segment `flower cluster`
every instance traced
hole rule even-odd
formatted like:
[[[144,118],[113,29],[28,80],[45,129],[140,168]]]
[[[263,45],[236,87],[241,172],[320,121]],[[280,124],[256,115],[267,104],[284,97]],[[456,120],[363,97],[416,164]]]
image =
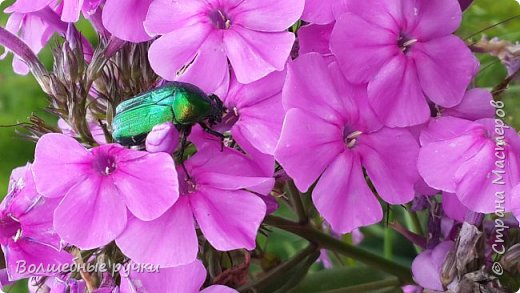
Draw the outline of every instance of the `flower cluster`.
[[[4,11],[10,14],[6,29],[0,29],[0,42],[15,55],[12,68],[19,74],[33,73],[50,100],[50,110],[59,118],[58,127],[33,116],[24,134],[37,141],[33,163],[13,170],[8,192],[0,207],[0,244],[5,255],[7,283],[30,277],[29,288],[34,292],[228,292],[264,287],[262,281],[248,281],[252,257],[262,257],[257,244],[262,235],[270,236],[268,225],[292,231],[317,245],[317,249],[329,249],[333,238],[382,221],[386,205],[406,206],[411,210],[429,209],[428,235],[420,235],[394,222],[393,228],[425,250],[412,263],[413,275],[399,274],[399,282],[434,290],[463,290],[467,266],[454,265],[454,256],[476,247],[464,246],[494,220],[483,216],[500,210],[500,221],[519,225],[508,213],[520,216],[520,136],[503,121],[503,103],[488,90],[472,86],[480,64],[464,41],[454,34],[470,1],[442,0],[288,0],[284,1],[264,0],[124,0],[18,0]],[[147,264],[160,266],[160,271],[53,272],[41,269],[32,274],[21,274],[16,265],[22,259],[27,266],[71,264],[136,265]],[[56,32],[64,40],[54,52],[55,63],[52,71],[45,70],[36,56]],[[74,25],[85,18],[98,33],[99,44],[93,45]],[[298,217],[298,223],[271,216],[281,205],[291,207]],[[330,230],[331,241],[323,242],[313,236]],[[487,266],[493,255],[489,248],[484,259],[472,260]],[[167,87],[176,91],[158,100]],[[316,250],[301,260],[313,262]],[[504,248],[514,255],[514,242]],[[183,109],[184,92],[190,105]]]

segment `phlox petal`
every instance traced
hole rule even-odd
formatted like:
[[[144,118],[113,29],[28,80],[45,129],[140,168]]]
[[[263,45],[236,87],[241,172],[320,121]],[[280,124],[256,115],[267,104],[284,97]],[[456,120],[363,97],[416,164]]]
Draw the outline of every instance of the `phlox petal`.
[[[172,206],[179,197],[177,173],[174,166],[173,160],[170,155],[162,152],[158,153],[149,154],[145,152],[137,152],[133,151],[123,153],[118,157],[117,170],[113,175],[113,182],[123,197],[128,208],[133,215],[142,220],[151,220],[155,219],[164,213],[168,208]]]
[[[130,271],[129,277],[123,277],[121,281],[120,293],[135,293],[158,292],[179,292],[194,293],[199,292],[200,287],[202,286],[206,277],[206,272],[202,263],[198,259],[192,263],[186,265],[168,268],[160,268],[159,272],[150,272]]]
[[[417,43],[412,54],[416,65],[418,75],[422,89],[428,98],[440,106],[449,107],[455,106],[461,102],[463,98],[468,85],[478,69],[478,62],[476,58],[467,47],[462,40],[455,36],[449,36],[437,39],[424,43]]]
[[[229,15],[233,22],[239,25],[252,30],[269,32],[285,30],[295,23],[300,17],[303,11],[305,0],[290,0],[286,1],[272,0],[265,0],[261,1],[244,1],[229,12]]]
[[[339,17],[333,30],[330,41],[330,46],[332,53],[336,56],[339,63],[348,80],[355,83],[365,83],[373,79],[385,64],[395,56],[401,53],[396,44],[397,37],[396,33],[387,30],[370,23],[355,14],[348,13]]]
[[[426,122],[430,116],[430,110],[420,86],[414,61],[408,59],[403,55],[397,55],[390,60],[377,74],[373,80],[368,84],[368,95],[369,103],[380,119],[389,127],[403,127],[416,125]]]
[[[166,80],[175,80],[177,76],[177,72],[185,65],[190,63],[196,55],[199,49],[208,35],[210,31],[208,26],[200,24],[194,24],[189,26],[179,28],[161,37],[153,42],[148,52],[150,64],[154,71]]]
[[[454,244],[452,241],[445,241],[436,246],[433,250],[426,250],[417,256],[412,263],[412,268],[414,280],[423,287],[428,289],[442,291],[444,290],[441,280],[441,268],[448,253],[452,248]]]
[[[82,249],[93,249],[107,244],[116,238],[124,230],[127,220],[127,210],[125,206],[124,200],[112,183],[110,178],[102,178],[95,176],[91,176],[71,188],[60,204],[56,209],[54,216],[54,228],[63,240]]]
[[[322,173],[325,169],[345,148],[343,137],[342,129],[339,127],[307,113],[295,108],[289,110],[286,114],[281,136],[275,152],[275,157],[290,177],[294,179],[296,185],[300,191],[306,191]]]
[[[359,156],[348,152],[344,152],[336,158],[324,172],[313,191],[312,197],[317,209],[320,213],[331,226],[334,231],[340,233],[348,233],[357,228],[373,224],[379,222],[383,217],[382,209],[378,201],[369,188],[364,178]]]
[[[266,206],[262,199],[255,195],[248,192],[239,190],[235,191],[226,191],[207,186],[199,186],[197,192],[190,195],[190,200],[196,220],[205,236],[211,244],[216,249],[225,251],[242,248],[249,249],[255,248],[256,244],[255,240],[257,231],[266,213]]]
[[[295,39],[294,34],[287,32],[259,32],[237,26],[232,29],[225,31],[223,36],[224,44],[229,60],[233,68],[239,82],[247,84],[256,81],[274,71],[279,71],[283,70]]]
[[[379,195],[387,202],[393,204],[402,204],[411,201],[414,197],[414,185],[419,178],[416,163],[419,151],[419,147],[415,139],[407,130],[382,128],[380,131],[368,134],[364,134],[359,137],[359,144],[355,148],[362,158],[362,163],[375,187]]]
[[[143,25],[148,9],[152,0],[107,0],[104,6],[102,16],[103,24],[107,30],[120,39],[136,43],[150,40],[151,38],[146,32]]]
[[[34,179],[38,192],[44,196],[49,197],[63,197],[72,186],[85,179],[88,174],[88,170],[90,167],[91,154],[73,138],[59,134],[46,134],[40,138],[36,146],[35,153],[35,158],[33,166]],[[56,178],[60,179],[60,184],[56,184]]]
[[[151,221],[143,221],[133,217],[129,217],[127,226],[121,235],[117,237],[116,242],[124,254],[131,258],[134,261],[140,263],[150,263],[168,267],[183,265],[191,263],[196,260],[198,249],[197,236],[195,230],[195,225],[191,208],[187,197],[182,197],[176,204],[159,218]]]

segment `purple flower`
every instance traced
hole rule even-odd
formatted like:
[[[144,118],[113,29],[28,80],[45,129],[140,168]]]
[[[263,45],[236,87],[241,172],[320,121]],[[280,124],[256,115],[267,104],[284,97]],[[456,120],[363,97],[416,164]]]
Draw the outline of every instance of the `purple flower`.
[[[120,39],[136,43],[150,40],[151,38],[146,32],[143,23],[152,0],[106,0],[102,14],[102,21],[105,28],[113,35]],[[172,11],[171,17],[176,18]]]
[[[87,289],[84,281],[75,279],[69,278],[65,280],[59,277],[46,278],[42,285],[43,279],[35,277],[31,277],[28,282],[28,288],[30,293],[67,293],[84,293]]]
[[[283,119],[283,108],[281,100],[281,95],[282,89],[285,79],[286,71],[274,72],[258,81],[245,85],[240,83],[234,78],[232,79],[229,91],[223,101],[229,112],[224,118],[221,126],[231,130],[231,134],[241,147],[247,143],[250,144],[258,150],[263,153],[272,155],[280,135]]]
[[[520,184],[519,184],[515,186],[511,192],[512,197],[511,198],[512,211],[517,220],[519,220],[520,222]]]
[[[464,206],[459,200],[455,194],[444,192],[442,196],[442,205],[444,212],[448,218],[461,222],[464,222],[466,214],[470,210]]]
[[[420,139],[422,147],[419,154],[418,163],[418,170],[428,185],[433,188],[456,194],[461,203],[473,211],[482,213],[495,212],[495,193],[503,191],[507,195],[520,180],[520,167],[519,163],[520,147],[520,139],[517,133],[498,119],[482,119],[475,122],[453,117],[444,117],[437,119],[433,119],[427,128],[422,131]],[[505,207],[510,210],[510,197],[505,195]]]
[[[162,153],[152,154],[126,149],[116,144],[107,144],[87,150],[74,139],[62,134],[46,134],[37,142],[33,169],[37,190],[45,197],[62,199],[54,214],[54,227],[63,240],[84,249],[95,248],[106,244],[113,240],[123,231],[127,221],[127,209],[135,217],[148,221],[155,219],[162,215],[178,199],[178,186],[176,172],[172,158],[168,154]]]
[[[266,213],[266,205],[260,197],[252,192],[260,194],[269,194],[274,184],[274,179],[266,175],[257,162],[235,150],[227,148],[220,152],[220,143],[199,143],[197,145],[198,152],[184,163],[191,177],[189,179],[179,166],[178,171],[181,196],[174,206],[160,217],[152,221],[144,221],[130,216],[126,230],[116,239],[116,243],[125,254],[137,263],[152,263],[164,266],[174,266],[186,264],[194,261],[198,251],[198,244],[194,218],[203,234],[212,246],[219,250],[224,251],[242,248],[251,249],[255,248],[255,239],[258,228]]]
[[[59,7],[54,7],[57,1],[53,0],[17,0],[14,4],[7,9],[7,12],[29,13],[41,10],[49,6],[56,8],[60,11],[61,17],[62,22],[77,22],[82,11],[87,17],[94,12],[103,0],[65,0],[61,1]]]
[[[402,286],[401,288],[403,292],[404,293],[423,293],[423,289],[419,286],[413,285],[404,285],[406,286]]]
[[[53,0],[17,0],[14,4],[7,8],[6,12],[10,13],[11,12],[15,11],[21,13],[27,13],[41,10],[43,9],[53,2]]]
[[[176,129],[172,122],[165,122],[167,123],[160,124],[153,127],[151,132],[147,135],[145,144],[147,151],[152,153],[159,152],[173,153],[179,142],[179,133]]]
[[[119,293],[136,293],[159,292],[172,292],[195,293],[199,292],[208,293],[235,293],[238,291],[222,285],[213,285],[208,287],[201,291],[199,290],[203,285],[206,278],[206,271],[202,263],[198,260],[191,263],[181,266],[170,268],[160,268],[159,272],[155,272],[151,270],[140,271],[132,270],[122,277]],[[128,266],[131,267],[133,263]]]
[[[229,60],[240,83],[251,83],[275,71],[283,70],[292,48],[295,35],[285,30],[297,21],[303,10],[304,0],[277,1],[273,0],[257,0],[245,1],[223,0],[196,1],[188,0],[156,0],[151,4],[145,23],[146,31],[152,35],[162,35],[150,46],[149,57],[152,68],[162,77],[168,80],[196,80],[197,85],[207,92],[213,92],[229,80]]]
[[[494,118],[495,112],[495,108],[491,106],[490,102],[493,100],[491,93],[487,90],[479,88],[475,88],[467,91],[462,100],[461,103],[456,106],[451,108],[441,109],[442,116],[451,116],[465,119],[470,120],[477,120],[487,118]]]
[[[38,54],[52,37],[54,33],[58,32],[64,34],[66,30],[66,25],[59,22],[59,17],[48,7],[40,11],[25,13],[15,12],[10,15],[5,28],[10,32],[16,35],[24,42],[28,45],[35,54]],[[29,73],[29,67],[20,57],[16,56],[13,60],[13,68],[14,72],[21,75],[25,75]],[[0,56],[0,59],[4,59],[9,51],[7,49],[4,54]],[[11,11],[12,6],[5,10],[7,11]]]
[[[427,289],[440,291],[444,291],[441,281],[441,270],[447,255],[454,245],[453,241],[444,241],[437,245],[435,248],[426,250],[417,256],[412,263],[413,278],[419,285]]]
[[[334,16],[332,7],[335,0],[305,0],[305,7],[302,15],[302,19],[308,22],[322,25],[330,23],[334,21]]]
[[[366,110],[366,88],[362,86],[353,86],[344,80],[335,63],[328,66],[322,57],[315,53],[310,53],[299,57],[295,62],[289,64],[287,78],[283,91],[283,100],[286,113],[280,141],[275,152],[275,157],[295,183],[299,190],[306,191],[319,178],[311,196],[318,210],[336,232],[345,233],[361,226],[372,224],[381,220],[382,216],[381,206],[366,183],[363,172],[365,168],[379,195],[387,202],[394,204],[401,204],[412,200],[414,196],[414,184],[419,178],[415,165],[419,147],[414,137],[407,130],[382,128],[371,112]]]
[[[91,16],[97,9],[103,0],[63,0],[60,4],[59,10],[61,11],[61,20],[65,22],[78,22],[81,12],[87,18]]]
[[[321,54],[322,56],[326,57],[326,60],[331,62],[336,61],[332,54],[329,47],[330,38],[334,25],[333,23],[325,25],[316,25],[312,24],[301,27],[298,31],[299,50],[299,54],[302,55],[306,53],[316,52]]]
[[[0,206],[0,243],[6,259],[7,271],[10,280],[15,280],[29,276],[27,270],[30,265],[40,266],[63,264],[72,262],[72,256],[61,250],[61,242],[59,236],[54,232],[52,224],[52,217],[54,210],[58,204],[57,200],[43,198],[36,190],[30,165],[15,169],[10,177],[9,192]],[[52,275],[52,273],[40,271],[35,275]]]
[[[415,125],[426,122],[430,116],[429,100],[443,107],[452,107],[460,103],[468,85],[478,68],[478,62],[462,40],[452,34],[461,22],[461,9],[457,0],[420,0],[416,1],[400,0],[391,1],[381,0],[368,0],[364,1],[346,0],[347,12],[338,18],[331,37],[331,50],[336,55],[347,80],[357,83],[368,83],[368,97],[370,105],[385,124],[391,127],[401,127]]]
[[[473,0],[458,0],[459,3],[463,12],[465,10],[470,7],[473,2]]]

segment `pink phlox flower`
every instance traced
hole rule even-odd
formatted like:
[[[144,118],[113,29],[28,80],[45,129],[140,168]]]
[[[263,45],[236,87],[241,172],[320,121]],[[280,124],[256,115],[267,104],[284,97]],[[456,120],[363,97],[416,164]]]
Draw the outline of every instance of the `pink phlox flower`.
[[[461,102],[467,87],[478,69],[478,61],[461,39],[452,34],[459,26],[461,19],[461,9],[457,0],[440,0],[436,1],[422,0],[415,1],[401,0],[392,1],[378,0],[359,1],[355,0],[344,1],[346,11],[337,20],[332,33],[330,44],[331,50],[336,56],[347,79],[355,83],[368,83],[368,102],[382,121],[389,127],[404,127],[425,123],[430,117],[429,100],[444,108],[454,107]]]
[[[47,198],[57,198],[62,199],[54,214],[54,227],[63,240],[84,249],[90,249],[102,246],[115,239],[125,228],[127,221],[127,214],[148,221],[158,218],[175,203],[178,197],[178,188],[177,175],[172,157],[165,153],[149,153],[127,149],[117,144],[106,144],[87,150],[77,140],[62,134],[46,134],[40,138],[36,146],[33,169],[37,191]]]
[[[199,248],[196,231],[196,224],[210,244],[218,250],[225,251],[242,248],[253,249],[256,245],[255,240],[258,229],[266,213],[266,205],[259,195],[268,194],[275,184],[272,175],[274,163],[271,159],[270,175],[266,174],[266,166],[236,150],[226,147],[221,151],[220,142],[205,138],[201,130],[194,130],[189,139],[195,136],[203,136],[196,139],[197,153],[184,162],[189,174],[189,178],[179,165],[177,169],[180,187],[180,198],[169,210],[160,217],[152,221],[144,221],[134,217],[129,217],[127,229],[115,240],[117,244],[124,253],[135,261],[141,263],[152,263],[164,266],[175,266],[187,264],[195,260]]]
[[[363,167],[380,197],[390,204],[401,204],[412,200],[414,196],[414,184],[419,178],[416,167],[416,161],[419,147],[417,141],[408,130],[384,128],[366,103],[366,86],[358,86],[348,83],[343,77],[336,62],[329,64],[317,53],[309,53],[300,57],[289,64],[286,82],[283,91],[283,101],[286,113],[281,136],[275,152],[275,157],[295,183],[299,190],[306,191],[318,180],[312,192],[313,200],[320,214],[330,223],[333,230],[339,233],[347,233],[359,227],[376,223],[382,219],[382,209],[379,202],[370,189],[365,179]]]
[[[255,82],[245,85],[238,82],[234,76],[233,76],[229,90],[227,94],[223,99],[224,104],[228,110],[227,114],[223,119],[222,124],[216,127],[217,130],[230,131],[233,137],[238,143],[242,147],[247,144],[251,145],[259,151],[266,154],[272,155],[280,135],[283,118],[283,108],[281,98],[281,94],[286,74],[284,70],[279,72],[274,72],[263,78]]]
[[[304,4],[303,0],[278,1],[274,0],[255,0],[247,1],[225,0],[194,1],[190,0],[155,0],[150,6],[145,22],[145,28],[150,35],[161,36],[150,46],[149,57],[152,68],[162,77],[168,80],[191,81],[207,92],[215,92],[219,88],[228,86],[230,73],[229,61],[238,81],[245,84],[258,80],[272,72],[283,70],[294,43],[295,35],[286,30],[301,17]]]
[[[10,180],[9,189],[9,194],[5,197],[0,206],[0,244],[6,259],[7,271],[10,281],[29,277],[29,266],[43,266],[42,270],[30,275],[44,276],[56,274],[46,270],[47,266],[72,263],[72,256],[63,250],[60,238],[54,230],[52,225],[53,213],[59,201],[42,197],[36,190],[30,163],[28,165],[13,170]]]
[[[482,119],[473,121],[452,117],[441,117],[430,121],[429,126],[422,131],[420,139],[422,145],[418,159],[418,170],[425,181],[430,187],[450,193],[455,193],[459,201],[465,206],[474,212],[487,213],[495,211],[495,196],[497,192],[509,194],[514,186],[520,182],[520,139],[517,133],[498,119]],[[507,210],[511,209],[510,196],[505,196],[504,206]]]
[[[38,11],[50,7],[60,12],[62,22],[78,22],[81,12],[87,17],[93,14],[103,1],[104,0],[65,0],[61,1],[53,0],[17,0],[14,4],[9,7],[6,12],[28,13]]]
[[[413,279],[422,287],[427,289],[439,291],[444,291],[444,289],[441,280],[441,270],[447,255],[454,245],[454,241],[445,241],[438,244],[434,249],[429,249],[424,251],[415,258],[412,264]]]
[[[221,285],[213,285],[201,290],[207,275],[206,271],[201,261],[197,260],[193,262],[185,265],[169,268],[162,268],[157,272],[152,269],[144,270],[140,271],[131,269],[133,262],[128,263],[129,270],[122,275],[120,289],[119,293],[137,293],[160,292],[207,293],[238,293],[234,289]]]
[[[33,12],[28,12],[24,13],[20,12],[13,12],[9,17],[5,29],[10,32],[16,35],[31,48],[34,53],[38,54],[48,42],[54,33],[59,33],[64,35],[67,29],[67,24],[59,22],[59,16],[47,6],[46,8]],[[13,60],[13,69],[15,73],[25,75],[29,73],[29,68],[23,60],[16,55]],[[0,56],[0,59],[4,59],[9,51],[6,49],[3,55]],[[11,6],[5,10],[10,10]]]

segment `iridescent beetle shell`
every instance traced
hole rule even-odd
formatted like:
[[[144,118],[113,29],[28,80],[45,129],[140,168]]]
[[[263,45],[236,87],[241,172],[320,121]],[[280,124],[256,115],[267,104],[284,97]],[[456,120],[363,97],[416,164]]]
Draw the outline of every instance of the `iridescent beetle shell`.
[[[116,114],[112,123],[112,135],[115,141],[123,145],[134,145],[141,144],[154,126],[165,122],[170,121],[179,126],[190,126],[208,119],[210,124],[220,121],[223,110],[221,104],[216,101],[213,95],[211,99],[199,88],[191,84],[179,82],[172,82],[165,85],[146,92],[122,102],[116,109]]]

